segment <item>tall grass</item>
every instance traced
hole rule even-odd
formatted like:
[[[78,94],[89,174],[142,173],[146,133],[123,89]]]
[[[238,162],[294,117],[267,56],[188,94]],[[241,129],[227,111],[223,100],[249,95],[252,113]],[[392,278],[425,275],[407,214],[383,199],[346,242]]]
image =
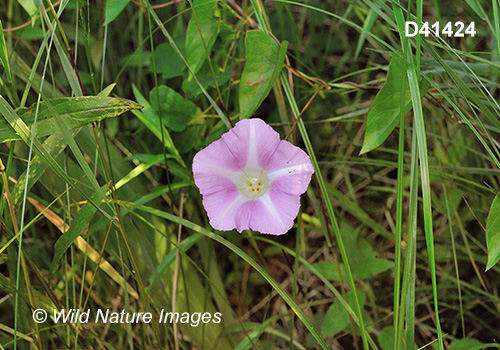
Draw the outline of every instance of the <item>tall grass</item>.
[[[498,96],[500,32],[498,2],[459,1],[452,8],[439,2],[359,1],[355,2],[194,0],[157,3],[121,0],[95,3],[86,0],[22,2],[2,1],[0,16],[0,172],[2,177],[0,255],[0,349],[296,349],[471,349],[498,348],[500,311],[498,263],[486,272],[488,260],[485,231],[490,206],[499,189],[500,161]],[[310,156],[315,172],[294,227],[285,236],[266,236],[256,232],[216,231],[209,224],[190,166],[195,154],[233,126],[240,118],[243,97],[238,94],[246,57],[245,39],[249,30],[262,30],[276,46],[278,64],[253,116],[260,117]],[[475,22],[477,35],[460,38],[437,36],[407,38],[404,31],[406,21]],[[100,310],[152,313],[151,323],[55,322],[58,313],[74,309],[89,310],[93,316]],[[221,313],[221,322],[159,323],[160,314],[174,310],[179,313]],[[392,124],[389,136],[368,148],[369,134],[381,132]],[[49,312],[48,321],[35,323],[33,313],[39,309]],[[372,128],[368,119],[381,107],[379,127]],[[376,99],[393,84],[399,86],[384,102]],[[77,107],[83,122],[74,121]]]

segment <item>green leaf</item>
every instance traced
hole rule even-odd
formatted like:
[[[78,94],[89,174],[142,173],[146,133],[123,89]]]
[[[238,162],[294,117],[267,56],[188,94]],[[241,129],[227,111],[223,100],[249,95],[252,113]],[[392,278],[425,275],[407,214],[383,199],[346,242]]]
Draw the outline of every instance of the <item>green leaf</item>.
[[[198,72],[210,51],[218,35],[220,19],[217,7],[218,1],[210,0],[193,0],[192,16],[188,24],[186,35],[186,59],[194,74]]]
[[[313,264],[313,265],[321,275],[330,280],[340,280],[337,267],[334,263],[326,262],[321,262],[323,263],[319,263]],[[339,263],[339,268],[342,275],[343,276],[345,276],[346,272],[344,267],[342,263]]]
[[[473,10],[482,20],[487,20],[488,17],[485,12],[483,8],[478,0],[466,0],[466,2]]]
[[[4,68],[7,79],[8,82],[12,82],[12,77],[9,62],[8,54],[4,36],[3,32],[3,28],[1,20],[0,21],[0,61],[2,64]]]
[[[183,75],[183,70],[185,66],[181,58],[177,54],[171,44],[161,44],[156,48],[155,53],[155,64],[157,73],[161,73],[165,79],[176,77]],[[179,50],[183,53],[185,52],[185,48],[179,44]]]
[[[390,326],[386,327],[382,330],[378,336],[378,340],[381,348],[383,350],[394,350],[394,339],[395,335],[394,326]],[[418,348],[414,343],[412,347],[410,347],[403,343],[401,349],[404,350],[413,350]]]
[[[361,236],[359,234],[359,230],[354,228],[350,225],[346,223],[341,223],[341,231],[348,259],[351,264],[352,265],[364,260],[370,260],[374,258],[374,254],[373,249],[369,243]]]
[[[179,164],[186,168],[186,166],[183,160],[175,146],[170,135],[170,133],[163,124],[163,131],[161,130],[159,118],[155,111],[148,102],[145,98],[140,92],[135,85],[132,85],[133,92],[135,97],[140,104],[144,106],[144,109],[141,111],[134,110],[133,112],[138,118],[159,140],[164,142],[164,146],[172,153]]]
[[[99,121],[103,119],[117,116],[127,111],[143,108],[138,103],[129,100],[109,97],[89,96],[87,97],[80,97],[58,98],[48,100],[59,116],[63,117],[68,128],[74,129],[84,125]],[[47,136],[53,134],[59,130],[53,114],[45,101],[41,101],[39,105],[36,130],[36,137]],[[20,140],[21,137],[4,118],[0,118],[0,143],[15,140]],[[20,108],[16,110],[17,114],[24,122],[27,126],[31,128],[33,124],[36,110],[36,103],[28,108]]]
[[[47,150],[41,142],[36,138],[31,139],[29,128],[1,95],[0,96],[0,113],[22,139],[27,144],[33,146],[36,151],[36,155],[40,157],[58,176],[72,186],[85,198],[90,201],[90,198],[77,186],[73,180],[60,166],[53,157],[51,150]],[[113,218],[106,212],[99,208],[98,209],[108,220],[113,221]],[[62,135],[65,140],[72,138],[71,131],[68,132]],[[47,105],[52,111],[53,113],[57,113],[51,104]],[[58,115],[57,117],[59,122],[62,120]],[[97,205],[93,201],[92,203],[97,207]]]
[[[28,40],[34,40],[36,39],[43,40],[45,36],[45,34],[38,22],[33,26],[28,26],[17,31],[16,34],[21,38]],[[43,52],[42,48],[38,48],[40,49],[38,50]]]
[[[359,231],[354,229],[349,224],[343,224],[341,229],[347,255],[355,278],[358,279],[366,279],[376,274],[387,270],[393,267],[393,262],[385,259],[376,258],[372,247],[365,239],[359,236]],[[331,280],[339,280],[337,264],[329,262],[325,262],[314,264],[315,268],[325,277]],[[343,276],[346,276],[346,270],[344,264],[339,262],[338,266]]]
[[[338,299],[333,304],[328,310],[322,325],[321,330],[323,337],[329,337],[334,335],[346,328],[349,324],[349,316],[344,306],[340,302]],[[363,307],[366,298],[366,294],[362,290],[357,290],[359,303],[361,308]],[[347,292],[347,298],[350,305],[355,305],[355,303],[353,291]]]
[[[168,220],[182,225],[186,228],[202,234],[207,237],[223,245],[250,265],[262,276],[281,297],[302,322],[309,332],[318,342],[322,349],[328,349],[328,346],[321,335],[318,332],[317,328],[309,319],[302,310],[300,306],[296,304],[292,297],[271,277],[267,271],[241,249],[221,236],[209,231],[204,228],[184,219],[182,219],[172,214],[156,209],[144,206],[139,206],[132,203],[123,203],[132,210],[138,209]]]
[[[116,85],[116,83],[113,83],[109,85],[100,92],[99,92],[97,96],[104,97],[108,97]]]
[[[488,252],[488,261],[486,271],[493,267],[500,259],[500,192],[494,199],[491,206],[487,221],[486,231],[486,235]]]
[[[200,89],[200,83],[205,90],[209,87],[215,87],[215,82],[210,67],[206,61],[196,76],[198,80],[197,82],[190,73],[188,78],[183,81],[182,86],[182,90],[186,93],[188,98],[193,98],[204,92]],[[227,83],[230,78],[230,67],[226,67],[222,72],[221,69],[218,65],[214,63],[213,67],[215,74],[215,79],[219,86]]]
[[[458,339],[453,341],[450,345],[448,350],[469,350],[475,347],[479,347],[482,348],[483,342],[482,344],[479,340],[472,338],[464,338],[462,339]]]
[[[63,136],[66,142],[70,148],[76,160],[85,174],[85,175],[94,189],[95,192],[99,193],[102,201],[107,204],[109,208],[113,211],[113,206],[109,203],[96,178],[93,173],[80,148],[77,144],[75,140],[71,135],[71,131],[65,122],[65,118],[61,117],[54,107],[50,103],[46,103],[54,117],[57,129]]]
[[[442,60],[444,65],[440,62],[431,57],[422,57],[421,61],[423,67],[427,70],[432,70],[433,73],[448,73],[448,69],[453,71],[457,76],[466,77],[468,76],[464,73],[464,66],[462,62],[458,62],[453,60]],[[477,62],[467,62],[467,70],[473,71],[472,73],[479,76],[492,77],[500,77],[500,67],[497,62],[485,61],[479,61]]]
[[[201,112],[191,100],[185,100],[181,95],[174,90],[166,86],[162,85],[150,91],[150,99],[151,105],[158,115],[160,115],[166,127],[176,132],[184,131],[191,119]]]
[[[374,9],[370,9],[365,19],[365,21],[363,27],[364,30],[360,33],[360,37],[359,37],[354,56],[355,61],[357,59],[365,41],[368,33],[370,32],[378,16],[375,10]]]
[[[386,82],[375,98],[368,113],[363,146],[359,154],[363,154],[373,150],[381,145],[399,123],[399,117],[401,113],[401,97],[404,101],[404,105],[403,114],[406,115],[410,110],[412,106],[410,90],[408,83],[402,70],[403,60],[400,55],[394,54],[389,66]],[[431,84],[425,79],[423,79],[420,88],[420,96],[424,96]],[[404,89],[405,93],[402,97],[403,85],[403,80],[405,83]]]
[[[164,35],[169,41],[179,57],[183,60],[184,63],[187,67],[190,74],[194,75],[194,72],[189,63],[185,59],[169,33],[165,27],[162,22],[152,8],[148,4],[148,8],[154,20]],[[228,117],[217,104],[210,95],[201,84],[199,84],[200,88],[203,92],[203,93],[214,109],[229,130],[232,126]],[[197,80],[196,76],[194,76],[194,79]]]
[[[80,209],[72,221],[70,228],[57,240],[54,246],[54,256],[50,268],[51,275],[56,269],[59,261],[70,246],[85,229],[97,210],[96,206],[89,202],[81,209]],[[98,203],[102,196],[96,192],[92,198],[92,202]],[[107,188],[107,186],[102,188],[103,193]]]
[[[381,348],[383,350],[394,350],[394,337],[395,335],[394,326],[388,326],[383,329],[378,336],[378,340]]]
[[[286,49],[288,44],[285,40],[280,46],[268,35],[261,31],[255,30],[247,32],[245,42],[246,54],[246,63],[243,71],[239,88],[240,119],[248,118],[255,112],[269,93],[280,73],[282,69],[286,54]]]
[[[103,25],[103,26],[110,23],[111,22],[122,12],[130,1],[131,0],[107,0],[106,3],[106,10],[105,21]]]
[[[362,260],[353,265],[353,272],[356,279],[363,279],[368,278],[378,273],[388,270],[394,266],[393,262],[385,259],[374,258],[370,259]]]
[[[142,51],[136,51],[128,55],[122,56],[119,60],[121,66],[144,67],[146,67],[150,65],[150,61],[152,56],[150,51],[144,51],[140,50]]]
[[[401,98],[403,98],[405,105],[403,112],[406,116],[411,107],[411,100],[409,88],[405,85],[405,95],[401,97],[403,88],[403,81],[405,81],[405,76],[402,70],[403,61],[400,55],[394,54],[389,66],[386,82],[375,98],[368,113],[363,146],[360,154],[366,153],[378,147],[383,143],[399,122],[399,117],[401,113]]]
[[[198,109],[198,113],[191,119],[186,128],[183,132],[178,133],[174,132],[171,134],[173,141],[180,153],[187,153],[196,146],[199,146],[198,149],[202,148],[203,139],[199,136],[204,134],[207,127],[205,119],[201,111]]]
[[[29,175],[28,188],[27,186],[28,191],[37,183],[50,165],[49,163],[45,161],[44,157],[36,153],[31,162]],[[61,133],[57,133],[48,137],[43,143],[43,148],[47,150],[53,159],[57,158],[67,146],[63,136]],[[13,189],[11,195],[14,206],[18,206],[22,198],[26,184],[26,170],[18,178],[18,180]],[[71,137],[75,137],[80,130],[81,129],[73,129],[71,132]]]
[[[29,15],[31,18],[33,24],[35,20],[37,19],[35,18],[38,14],[38,8],[36,4],[35,0],[17,0],[18,2],[24,9]]]
[[[372,258],[370,259],[365,259],[351,264],[354,277],[357,279],[366,279],[376,274],[387,270],[393,267],[393,262],[385,259]],[[322,275],[330,280],[340,280],[338,273],[337,267],[334,263],[326,262],[314,264],[314,266]],[[346,276],[346,271],[343,263],[338,263],[342,276]]]

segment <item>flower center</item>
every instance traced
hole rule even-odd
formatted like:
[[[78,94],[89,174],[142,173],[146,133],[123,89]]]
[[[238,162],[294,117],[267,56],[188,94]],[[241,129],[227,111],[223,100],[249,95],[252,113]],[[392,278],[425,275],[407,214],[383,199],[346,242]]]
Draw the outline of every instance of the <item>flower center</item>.
[[[240,187],[238,188],[242,194],[251,199],[256,199],[267,193],[270,187],[269,181],[266,176],[264,172],[260,171],[246,171],[245,175],[242,178]]]

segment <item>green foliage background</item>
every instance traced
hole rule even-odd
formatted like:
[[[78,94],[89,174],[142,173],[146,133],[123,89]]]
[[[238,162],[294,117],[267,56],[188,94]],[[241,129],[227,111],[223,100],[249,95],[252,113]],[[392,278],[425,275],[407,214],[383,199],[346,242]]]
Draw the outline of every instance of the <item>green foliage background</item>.
[[[372,349],[468,349],[498,348],[500,337],[500,224],[499,79],[500,21],[498,1],[421,2],[375,1],[201,0],[155,2],[120,0],[97,1],[73,0],[59,2],[0,0],[0,171],[2,179],[0,210],[0,349]],[[214,231],[210,226],[191,172],[192,157],[242,118],[260,117],[309,154],[316,171],[293,229],[284,236]],[[153,313],[152,323],[117,324],[33,322],[35,310],[82,309]],[[457,38],[429,36],[404,37],[406,20],[475,23],[476,34]],[[221,313],[222,322],[165,324],[157,323],[161,311]]]

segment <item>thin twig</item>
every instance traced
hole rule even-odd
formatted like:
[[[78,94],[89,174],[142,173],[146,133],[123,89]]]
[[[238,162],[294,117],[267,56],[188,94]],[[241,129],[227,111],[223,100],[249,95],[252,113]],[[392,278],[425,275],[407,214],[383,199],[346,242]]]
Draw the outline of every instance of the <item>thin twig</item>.
[[[293,132],[296,127],[298,122],[304,113],[317,95],[322,89],[320,88],[319,90],[318,88],[306,104],[299,115],[294,122],[288,134],[286,135],[285,139],[286,141]]]
[[[179,3],[186,1],[187,0],[175,0],[162,4],[156,5],[152,5],[151,8],[156,9],[158,9],[166,7]],[[147,8],[147,6],[135,0],[131,0],[131,2],[132,2],[136,5],[143,8]]]
[[[236,2],[235,0],[231,0],[228,2],[230,2],[238,13],[245,18],[247,22],[249,22],[250,25],[255,28],[259,28],[259,26],[255,20],[254,20],[245,13],[242,9]]]
[[[4,33],[9,32],[13,32],[24,28],[32,24],[32,21],[29,21],[17,27],[7,28],[3,29],[3,31]],[[41,15],[41,14],[35,17],[35,21],[39,19],[40,19]],[[61,2],[62,1],[58,1],[53,5],[55,6],[59,5]],[[46,9],[45,12],[51,11],[50,10],[50,9]]]

